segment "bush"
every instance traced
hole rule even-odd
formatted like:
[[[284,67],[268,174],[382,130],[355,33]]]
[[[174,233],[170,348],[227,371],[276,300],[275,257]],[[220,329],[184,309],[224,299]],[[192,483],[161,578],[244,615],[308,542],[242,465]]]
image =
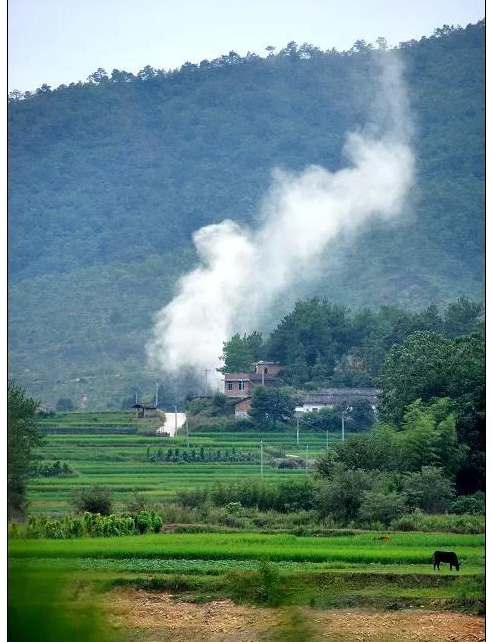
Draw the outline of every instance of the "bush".
[[[485,520],[484,516],[476,515],[427,515],[417,508],[412,514],[406,515],[392,521],[389,528],[396,531],[417,531],[430,532],[434,531],[443,532],[448,532],[460,534],[480,534],[485,532]]]
[[[110,515],[113,500],[113,496],[110,490],[104,486],[94,485],[91,488],[73,493],[72,502],[78,512],[98,513],[105,516]]]
[[[30,516],[27,528],[21,536],[31,539],[43,538],[56,539],[66,539],[84,536],[95,537],[107,537],[129,535],[136,533],[136,527],[134,519],[130,516],[120,516],[112,515],[105,517],[100,514],[87,512],[82,517],[74,518],[66,515],[62,520],[49,521],[45,516],[40,517]],[[162,527],[162,520],[158,515],[153,515],[151,521],[151,532],[156,532]]]
[[[320,487],[318,495],[317,502],[319,513],[322,518],[328,515],[332,515],[337,519],[343,521],[354,519],[357,517],[362,503],[364,491],[369,491],[374,487],[376,479],[376,474],[359,469],[354,470],[350,469],[347,470],[339,466],[334,468],[331,478],[323,481]]]
[[[140,511],[135,519],[135,524],[138,530],[138,532],[142,534],[147,533],[155,533],[159,532],[163,524],[162,518],[153,511]]]
[[[429,466],[423,466],[420,472],[409,473],[404,476],[403,489],[407,497],[406,501],[411,508],[418,508],[427,513],[445,513],[450,505],[454,492],[453,484],[443,473],[441,468]]]
[[[369,522],[373,522],[377,521],[386,526],[390,524],[392,520],[406,512],[405,497],[401,494],[394,492],[385,493],[378,490],[370,490],[368,491],[363,491],[363,497],[361,505],[358,512],[358,516],[361,521]]]
[[[284,597],[284,592],[281,588],[280,583],[280,576],[277,567],[266,561],[260,561],[258,570],[243,572],[233,571],[226,574],[225,581],[227,591],[236,601],[247,601],[265,604],[272,606],[278,606],[282,601]]]
[[[485,493],[479,491],[471,495],[460,496],[453,500],[449,512],[455,514],[485,515]]]
[[[75,474],[72,468],[64,461],[63,465],[59,459],[51,464],[41,464],[36,467],[33,471],[33,476],[42,477],[67,477],[74,476]]]

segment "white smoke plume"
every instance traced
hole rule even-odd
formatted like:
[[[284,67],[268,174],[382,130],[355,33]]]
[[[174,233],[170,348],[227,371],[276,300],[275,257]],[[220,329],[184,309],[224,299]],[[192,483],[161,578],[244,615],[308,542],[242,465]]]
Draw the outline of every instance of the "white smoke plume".
[[[299,175],[275,170],[272,186],[263,206],[261,227],[254,230],[228,220],[201,228],[193,236],[200,262],[199,266],[181,279],[177,296],[157,314],[152,340],[147,347],[150,365],[171,375],[192,369],[203,377],[204,369],[216,374],[224,342],[236,332],[249,332],[258,328],[258,315],[302,276],[308,280],[327,245],[339,232],[355,230],[371,216],[393,218],[400,214],[413,182],[414,157],[410,143],[411,125],[400,63],[394,52],[378,53],[378,90],[372,106],[373,118],[363,131],[348,133],[344,150],[347,167],[334,173],[319,166],[311,166]]]

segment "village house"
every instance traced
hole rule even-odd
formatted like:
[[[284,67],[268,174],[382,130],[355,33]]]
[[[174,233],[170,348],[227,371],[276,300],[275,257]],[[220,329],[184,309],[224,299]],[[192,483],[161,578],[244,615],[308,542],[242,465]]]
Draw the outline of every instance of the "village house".
[[[247,417],[251,406],[252,397],[249,396],[232,402],[234,409],[235,418],[243,418]]]
[[[231,399],[235,399],[233,404],[235,408],[235,417],[245,417],[248,413],[251,403],[251,399],[255,388],[261,386],[273,386],[278,384],[277,375],[282,366],[276,362],[260,361],[255,363],[255,372],[249,373],[244,372],[230,373],[226,373],[224,377],[224,394]]]
[[[340,405],[349,404],[357,400],[367,400],[371,405],[375,412],[379,394],[383,391],[375,388],[326,388],[307,394],[300,400],[301,404],[295,407],[295,413],[301,413],[317,411],[323,408],[333,408]]]
[[[255,364],[255,372],[251,373],[242,372],[232,373],[226,373],[224,377],[224,394],[229,397],[248,397],[252,395],[255,387],[265,385],[267,386],[276,385],[277,381],[276,378],[281,367],[280,363],[260,361]]]

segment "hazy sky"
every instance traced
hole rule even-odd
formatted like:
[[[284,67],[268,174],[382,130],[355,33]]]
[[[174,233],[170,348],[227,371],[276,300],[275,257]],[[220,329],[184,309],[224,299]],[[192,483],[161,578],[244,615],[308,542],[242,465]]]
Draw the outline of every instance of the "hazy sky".
[[[340,50],[349,49],[358,38],[373,42],[377,37],[384,36],[392,46],[406,40],[431,35],[434,29],[444,24],[465,26],[484,18],[484,0],[50,0],[8,0],[8,89],[32,90],[46,83],[54,87],[85,79],[100,66],[110,72],[115,68],[135,73],[147,65],[167,69],[175,68],[187,61],[194,62],[213,58],[233,50],[243,56],[248,50],[265,56],[265,46],[272,45],[282,49],[290,40],[300,44],[307,42],[324,50],[334,47]]]

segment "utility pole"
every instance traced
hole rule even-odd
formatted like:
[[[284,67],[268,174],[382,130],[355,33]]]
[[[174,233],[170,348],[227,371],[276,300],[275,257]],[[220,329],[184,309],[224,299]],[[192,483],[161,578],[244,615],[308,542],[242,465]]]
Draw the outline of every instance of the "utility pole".
[[[138,393],[136,390],[135,397],[135,404],[139,403],[138,402]]]
[[[156,386],[155,401],[156,409],[158,406],[158,398],[159,386],[159,382],[156,382]]]
[[[266,385],[265,384],[265,373],[263,365],[262,367],[262,386]]]
[[[346,409],[342,411],[341,416],[342,439],[342,442],[344,442],[345,434],[345,413],[348,412],[348,414],[352,411],[353,407],[347,407]]]
[[[308,472],[308,445],[306,445],[306,454],[305,469],[305,473],[307,476]]]
[[[261,461],[261,476],[263,479],[263,443],[262,439],[260,443]]]
[[[297,427],[297,445],[299,448],[299,416],[296,417]]]
[[[189,431],[188,418],[186,421],[186,429],[187,445],[187,449],[191,448],[190,447],[189,438]]]

